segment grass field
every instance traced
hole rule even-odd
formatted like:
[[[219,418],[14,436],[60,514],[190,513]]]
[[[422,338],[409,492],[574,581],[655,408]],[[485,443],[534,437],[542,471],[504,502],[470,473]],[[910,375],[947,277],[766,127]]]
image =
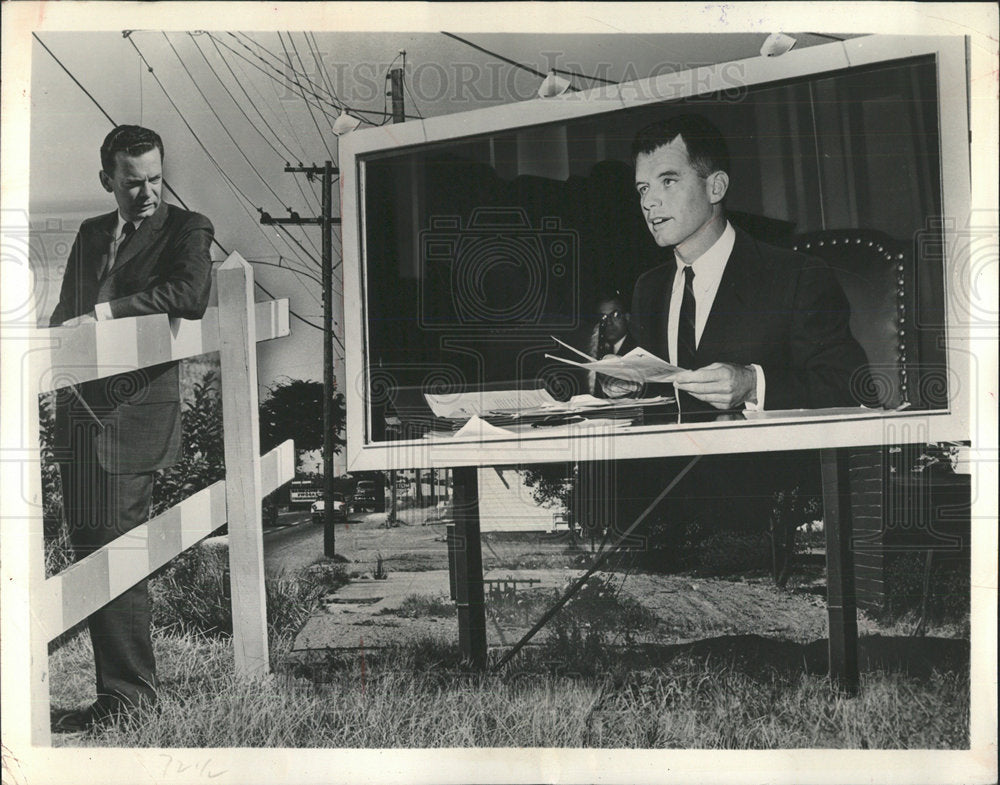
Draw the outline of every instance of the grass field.
[[[464,669],[453,648],[426,641],[395,651],[334,656],[308,666],[278,666],[274,675],[250,680],[234,677],[231,645],[224,640],[163,634],[155,639],[162,680],[160,713],[132,726],[114,726],[88,737],[72,739],[73,746],[204,747],[434,747],[781,748],[955,749],[968,746],[968,680],[965,674],[945,669],[918,676],[887,670],[864,673],[859,698],[836,695],[825,677],[782,667],[748,666],[744,658],[690,649],[674,651],[604,650],[598,674],[575,673],[559,644],[532,649],[504,672],[481,674]],[[90,669],[89,643],[81,635],[53,656],[53,682],[65,684],[59,695],[86,690]],[[283,659],[279,643],[274,657]]]
[[[272,675],[247,680],[236,677],[230,638],[182,630],[177,625],[157,630],[154,638],[161,682],[160,711],[130,726],[113,726],[83,737],[54,738],[58,746],[373,748],[414,747],[481,747],[962,749],[968,747],[969,707],[968,644],[961,627],[931,629],[925,638],[907,638],[908,623],[885,628],[863,618],[861,693],[853,698],[835,692],[825,675],[825,642],[811,633],[727,633],[692,605],[685,617],[684,642],[670,643],[670,633],[634,593],[611,591],[617,579],[606,576],[581,594],[581,603],[556,618],[542,641],[528,646],[503,670],[475,673],[461,662],[455,642],[417,638],[391,649],[292,653],[289,626],[276,622],[272,629]],[[70,638],[50,655],[52,706],[66,709],[92,700],[92,655],[86,634]],[[684,579],[702,604],[714,597],[747,596],[757,605],[781,601],[781,591],[749,577],[742,582],[692,576]],[[514,623],[528,623],[551,603],[551,594],[536,592],[492,602],[491,613],[509,616]],[[422,615],[454,620],[454,608],[439,598],[413,595],[395,613],[395,624]],[[288,618],[302,611],[297,603],[312,602],[312,593],[293,588],[295,576],[282,576],[267,593],[274,603],[287,594]],[[737,629],[765,629],[770,615],[754,609],[761,618]],[[724,609],[726,613],[743,613],[741,604]],[[639,589],[641,575],[629,579]],[[490,651],[495,664],[501,651]]]

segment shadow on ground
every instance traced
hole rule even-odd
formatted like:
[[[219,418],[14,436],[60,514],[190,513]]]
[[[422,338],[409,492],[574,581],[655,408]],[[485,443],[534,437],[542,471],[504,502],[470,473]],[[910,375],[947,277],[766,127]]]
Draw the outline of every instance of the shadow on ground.
[[[788,673],[804,672],[817,675],[828,674],[828,640],[822,639],[805,644],[755,635],[734,635],[710,638],[687,643],[670,645],[648,644],[642,646],[642,656],[652,668],[682,657],[725,662],[748,674],[759,674],[770,670]],[[876,635],[859,638],[859,668],[862,673],[874,671],[896,672],[926,680],[934,670],[960,673],[969,670],[970,644],[967,640],[927,637],[893,637]]]

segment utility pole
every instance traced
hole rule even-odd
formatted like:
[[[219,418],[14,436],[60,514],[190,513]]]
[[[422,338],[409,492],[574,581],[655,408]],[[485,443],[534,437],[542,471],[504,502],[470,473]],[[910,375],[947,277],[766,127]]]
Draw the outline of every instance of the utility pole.
[[[390,70],[389,74],[390,82],[390,92],[392,107],[392,123],[405,122],[404,99],[404,77],[403,68],[397,67]],[[405,51],[400,54],[405,55]]]
[[[334,465],[333,398],[335,389],[333,351],[333,287],[332,226],[340,223],[341,218],[332,216],[332,180],[339,172],[328,159],[323,167],[311,166],[285,166],[285,173],[304,173],[311,178],[320,177],[322,186],[322,216],[304,219],[294,212],[287,218],[274,218],[265,212],[261,212],[260,223],[270,225],[274,224],[291,225],[318,224],[322,230],[322,277],[324,390],[323,411],[323,451],[324,473],[323,491],[324,507],[324,555],[332,558],[335,554],[335,534],[332,505],[334,489]]]
[[[392,120],[393,124],[405,121],[403,86],[403,69],[398,67],[390,70],[389,75],[390,88],[387,94],[391,97],[392,113]],[[387,528],[396,525],[397,521],[397,470],[389,470],[390,494],[390,508],[387,514],[386,523]],[[400,53],[405,57],[405,52]]]

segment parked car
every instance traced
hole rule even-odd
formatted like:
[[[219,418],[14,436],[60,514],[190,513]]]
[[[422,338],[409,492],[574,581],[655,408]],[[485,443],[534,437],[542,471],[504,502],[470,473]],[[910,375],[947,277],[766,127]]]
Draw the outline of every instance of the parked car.
[[[351,499],[351,508],[355,511],[375,511],[376,507],[375,492],[375,482],[362,480],[358,482],[355,492]]]
[[[347,506],[346,501],[343,495],[339,493],[333,493],[332,514],[333,520],[347,521]],[[324,522],[325,514],[325,502],[321,498],[312,503],[311,508],[311,518],[314,523],[320,523]]]

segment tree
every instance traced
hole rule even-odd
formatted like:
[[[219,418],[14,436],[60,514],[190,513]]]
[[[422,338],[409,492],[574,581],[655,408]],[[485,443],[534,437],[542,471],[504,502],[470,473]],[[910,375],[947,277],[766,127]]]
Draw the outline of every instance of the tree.
[[[323,384],[316,381],[285,378],[268,389],[267,396],[260,406],[260,436],[262,452],[266,452],[288,439],[294,439],[296,451],[320,450],[323,445]],[[345,417],[344,395],[334,392],[333,404],[334,451],[338,453],[346,443],[340,435],[343,430]]]
[[[772,497],[773,506],[769,520],[769,535],[771,548],[772,578],[777,586],[784,588],[787,584],[793,564],[796,532],[800,525],[814,520],[822,515],[822,501],[820,495],[803,492],[802,488],[798,485],[791,489],[775,491]]]
[[[546,506],[557,504],[567,511],[567,520],[571,536],[575,538],[575,530],[577,522],[573,513],[573,503],[572,494],[575,484],[574,464],[554,463],[556,464],[541,464],[528,466],[521,469],[521,475],[526,486],[531,489],[532,495],[536,503]]]

